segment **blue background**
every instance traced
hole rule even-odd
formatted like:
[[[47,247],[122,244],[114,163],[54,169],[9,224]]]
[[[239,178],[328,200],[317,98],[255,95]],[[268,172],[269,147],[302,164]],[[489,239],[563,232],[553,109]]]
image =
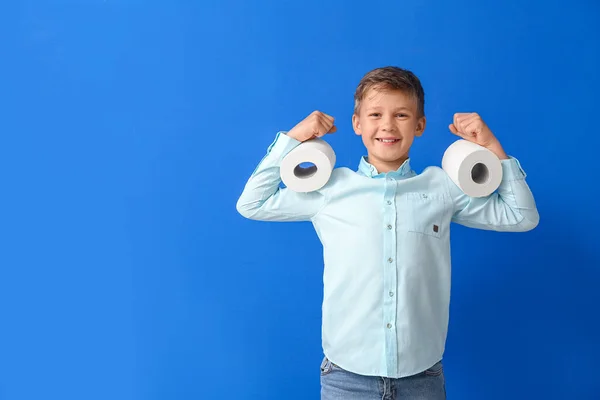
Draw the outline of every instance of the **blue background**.
[[[337,118],[338,133],[327,137],[339,157],[337,165],[355,168],[364,149],[350,127],[354,90],[363,74],[375,67],[393,64],[414,70],[425,86],[428,123],[425,135],[416,141],[411,154],[415,170],[440,164],[444,149],[457,138],[447,130],[454,112],[479,112],[509,152],[521,160],[541,213],[541,223],[532,233],[506,234],[453,227],[453,293],[445,365],[448,399],[600,399],[598,309],[599,262],[598,174],[599,4],[593,1],[556,2],[404,1],[119,1],[115,0],[59,1],[25,0],[1,3],[0,12],[0,400],[41,399],[318,399],[322,273],[321,246],[310,224],[264,223],[246,220],[236,213],[235,204],[244,184],[279,130],[289,129],[316,108]]]

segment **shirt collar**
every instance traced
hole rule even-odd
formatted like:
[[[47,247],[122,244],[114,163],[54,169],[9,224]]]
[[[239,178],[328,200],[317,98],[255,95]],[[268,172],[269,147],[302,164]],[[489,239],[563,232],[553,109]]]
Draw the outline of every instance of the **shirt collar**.
[[[411,177],[415,175],[414,171],[410,168],[410,159],[405,160],[405,162],[396,170],[385,173],[379,173],[375,167],[367,161],[367,156],[362,156],[359,163],[358,172],[368,177],[373,178],[382,178],[387,176],[392,177],[396,179],[402,179]]]

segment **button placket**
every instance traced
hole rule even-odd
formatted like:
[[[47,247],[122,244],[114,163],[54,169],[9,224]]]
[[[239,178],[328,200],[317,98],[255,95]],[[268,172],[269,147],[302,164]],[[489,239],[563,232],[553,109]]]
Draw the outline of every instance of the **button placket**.
[[[397,235],[396,227],[397,221],[397,211],[395,205],[395,199],[398,182],[388,175],[384,184],[385,190],[384,195],[382,200],[384,204],[382,225],[383,233],[383,283],[382,301],[383,313],[383,328],[385,331],[385,338],[386,370],[393,375],[397,373],[397,345],[398,339],[396,335],[396,329],[395,325],[397,312],[397,303],[395,294],[397,291],[397,265],[396,261],[397,243],[396,245]]]

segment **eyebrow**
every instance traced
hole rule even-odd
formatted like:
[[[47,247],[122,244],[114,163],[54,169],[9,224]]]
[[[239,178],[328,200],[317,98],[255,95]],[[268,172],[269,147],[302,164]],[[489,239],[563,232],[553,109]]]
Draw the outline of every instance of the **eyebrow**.
[[[383,107],[377,106],[371,106],[366,109],[367,111],[372,110],[378,110],[382,108]],[[406,110],[411,111],[409,107],[404,106],[393,109],[396,111],[401,110]]]

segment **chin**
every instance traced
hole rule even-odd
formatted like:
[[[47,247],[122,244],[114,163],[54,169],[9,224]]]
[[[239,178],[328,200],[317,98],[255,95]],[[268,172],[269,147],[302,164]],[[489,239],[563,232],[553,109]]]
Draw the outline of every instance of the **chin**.
[[[379,154],[378,157],[380,159],[387,162],[392,162],[397,161],[406,157],[407,158],[408,158],[408,154],[404,153],[398,153],[400,154],[388,155],[390,154],[386,155]]]

